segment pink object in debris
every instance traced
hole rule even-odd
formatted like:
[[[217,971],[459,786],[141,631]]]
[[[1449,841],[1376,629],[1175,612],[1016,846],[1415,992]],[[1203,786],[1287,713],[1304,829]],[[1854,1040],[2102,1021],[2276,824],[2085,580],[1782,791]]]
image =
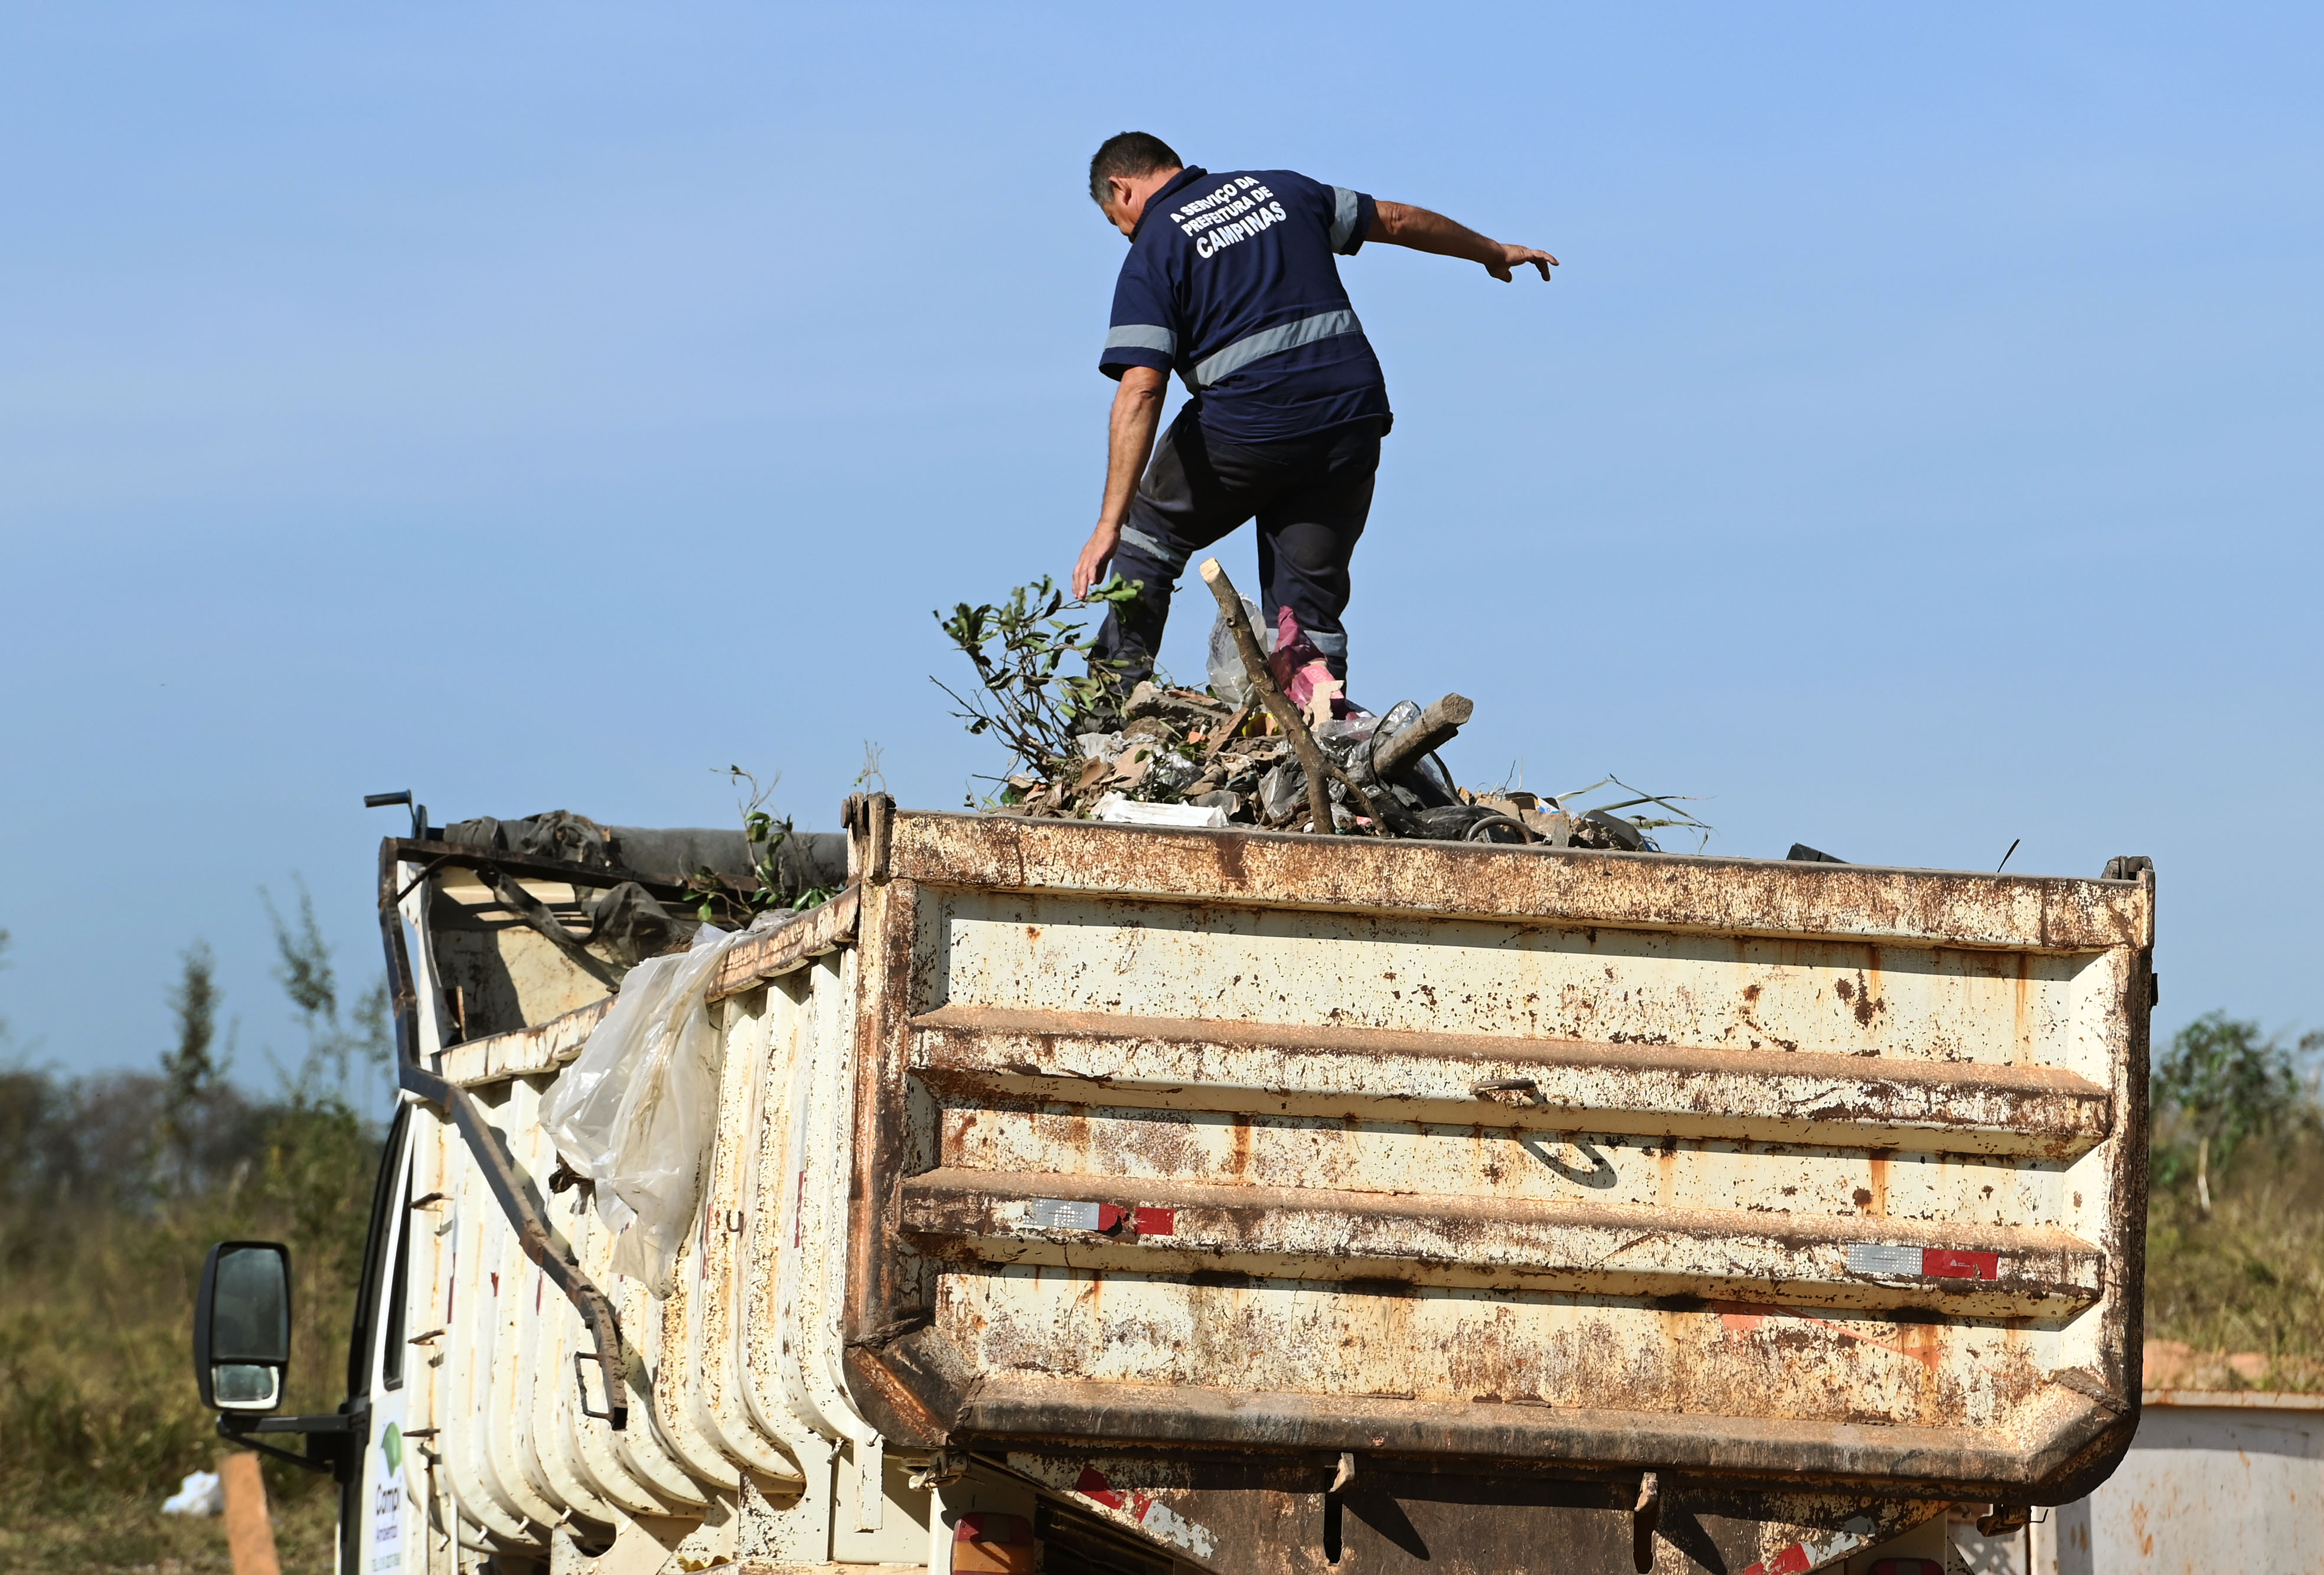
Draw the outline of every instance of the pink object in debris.
[[[1301,628],[1292,609],[1286,605],[1278,608],[1276,646],[1268,658],[1269,671],[1278,689],[1295,707],[1306,713],[1319,687],[1331,696],[1333,716],[1344,716],[1348,708],[1340,681],[1332,675],[1323,654]]]

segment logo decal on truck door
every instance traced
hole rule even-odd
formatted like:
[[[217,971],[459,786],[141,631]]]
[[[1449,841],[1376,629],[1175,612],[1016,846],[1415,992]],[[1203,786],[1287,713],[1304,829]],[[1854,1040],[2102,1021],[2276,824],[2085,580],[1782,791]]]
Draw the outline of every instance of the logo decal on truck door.
[[[390,1419],[379,1433],[376,1446],[378,1464],[369,1481],[369,1540],[367,1569],[371,1575],[399,1575],[406,1505],[402,1468],[404,1454],[403,1438],[398,1420]]]

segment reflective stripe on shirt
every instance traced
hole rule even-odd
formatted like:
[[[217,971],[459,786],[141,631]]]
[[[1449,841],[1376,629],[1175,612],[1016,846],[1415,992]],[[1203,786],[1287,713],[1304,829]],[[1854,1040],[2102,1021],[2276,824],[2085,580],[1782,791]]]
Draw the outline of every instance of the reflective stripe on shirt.
[[[1103,348],[1139,348],[1153,350],[1167,356],[1175,355],[1177,336],[1170,329],[1157,325],[1143,324],[1124,324],[1111,328]]]
[[[1267,329],[1231,344],[1197,363],[1191,382],[1198,388],[1208,388],[1255,360],[1332,337],[1361,332],[1360,325],[1353,310],[1342,309]]]
[[[1334,216],[1330,232],[1330,244],[1333,252],[1344,252],[1357,225],[1360,215],[1358,193],[1351,189],[1333,187]]]

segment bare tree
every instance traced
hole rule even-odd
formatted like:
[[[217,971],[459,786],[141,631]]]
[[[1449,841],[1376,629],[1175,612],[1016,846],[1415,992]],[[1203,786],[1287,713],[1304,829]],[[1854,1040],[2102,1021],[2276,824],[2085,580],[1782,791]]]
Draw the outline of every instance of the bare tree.
[[[319,931],[311,896],[301,878],[293,876],[298,891],[296,921],[287,920],[265,888],[259,890],[272,927],[278,956],[274,975],[300,1015],[308,1040],[307,1050],[295,1071],[277,1067],[293,1105],[326,1104],[353,1110],[357,1097],[354,1080],[359,1068],[368,1072],[384,1067],[389,1058],[390,1037],[385,983],[377,980],[343,1017],[330,946]]]

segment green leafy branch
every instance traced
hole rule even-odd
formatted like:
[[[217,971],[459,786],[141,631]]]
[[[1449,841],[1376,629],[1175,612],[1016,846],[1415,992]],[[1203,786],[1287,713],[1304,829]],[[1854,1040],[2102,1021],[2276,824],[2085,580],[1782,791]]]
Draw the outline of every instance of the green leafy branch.
[[[779,781],[779,772],[762,786],[753,774],[732,764],[725,771],[731,782],[749,784],[749,796],[740,801],[744,834],[752,852],[752,868],[757,888],[745,895],[743,911],[738,915],[732,912],[736,886],[706,867],[687,878],[688,900],[696,901],[697,916],[705,922],[721,922],[747,923],[751,915],[774,908],[805,911],[828,901],[834,894],[826,888],[812,887],[788,897],[783,893],[779,864],[779,850],[796,830],[791,818],[776,814],[767,804]]]
[[[1074,722],[1105,704],[1118,686],[1105,662],[1093,655],[1094,637],[1084,635],[1084,625],[1065,615],[1084,607],[1128,604],[1142,593],[1142,584],[1116,575],[1082,598],[1071,598],[1047,577],[1013,589],[1005,604],[958,605],[951,616],[933,613],[946,636],[973,662],[979,681],[969,696],[931,678],[960,708],[955,713],[972,735],[991,735],[1011,751],[1011,770],[1020,765],[1044,776],[1060,771],[1075,755]],[[1067,657],[1080,657],[1090,670],[1082,677],[1059,671]]]

